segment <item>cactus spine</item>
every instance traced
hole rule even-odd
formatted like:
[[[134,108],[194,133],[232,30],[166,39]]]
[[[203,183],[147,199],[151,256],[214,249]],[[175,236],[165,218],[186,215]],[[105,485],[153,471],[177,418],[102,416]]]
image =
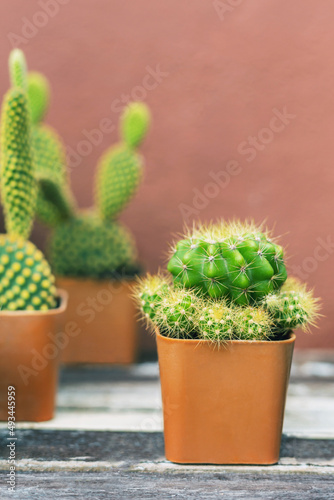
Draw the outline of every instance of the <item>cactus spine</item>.
[[[195,227],[191,233],[187,233],[174,247],[173,254],[168,264],[168,269],[173,277],[173,286],[161,275],[141,279],[136,287],[135,294],[141,315],[147,319],[152,329],[159,328],[161,334],[177,338],[209,340],[218,344],[231,340],[252,341],[272,341],[286,338],[294,328],[301,326],[306,328],[316,322],[319,308],[318,301],[306,287],[292,278],[287,278],[282,248],[272,238],[269,232],[251,222],[241,223],[237,221],[226,223],[222,221],[215,224]]]
[[[34,175],[34,160],[31,135],[31,123],[25,81],[25,62],[20,51],[14,50],[10,57],[11,78],[14,85],[5,95],[2,106],[1,123],[1,189],[7,234],[0,235],[0,304],[1,310],[44,310],[56,307],[56,291],[50,267],[43,255],[28,239],[31,231],[36,205],[37,187]]]

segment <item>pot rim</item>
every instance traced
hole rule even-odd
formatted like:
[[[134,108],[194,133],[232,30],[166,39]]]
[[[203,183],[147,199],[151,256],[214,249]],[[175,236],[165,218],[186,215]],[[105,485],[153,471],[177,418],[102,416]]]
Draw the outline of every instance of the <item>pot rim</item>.
[[[177,343],[203,345],[215,345],[223,347],[227,345],[239,344],[244,345],[267,345],[271,344],[273,345],[294,343],[296,338],[296,334],[291,333],[289,338],[285,340],[280,340],[276,341],[270,340],[227,340],[220,343],[216,343],[210,340],[200,339],[180,339],[161,335],[157,328],[155,332],[157,337],[163,341],[171,343]]]
[[[65,290],[57,288],[57,293],[56,297],[60,299],[59,306],[53,309],[43,311],[37,310],[24,310],[14,311],[0,310],[0,318],[7,317],[19,317],[30,316],[28,317],[37,316],[50,316],[62,314],[66,310],[68,301],[68,292]]]

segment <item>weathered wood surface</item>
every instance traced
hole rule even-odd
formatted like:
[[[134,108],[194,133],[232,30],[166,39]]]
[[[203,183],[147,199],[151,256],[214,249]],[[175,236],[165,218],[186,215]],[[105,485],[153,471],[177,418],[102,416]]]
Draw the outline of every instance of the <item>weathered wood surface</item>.
[[[176,498],[209,500],[218,498],[235,499],[334,499],[334,353],[304,352],[295,356],[287,404],[280,463],[273,466],[184,466],[168,463],[164,458],[160,394],[157,363],[147,363],[124,369],[103,367],[97,368],[66,369],[62,374],[56,418],[52,422],[36,424],[21,423],[17,434],[17,488],[15,493],[8,493],[5,481],[8,470],[6,445],[7,429],[4,423],[0,424],[0,498],[25,500],[54,499],[169,499]]]

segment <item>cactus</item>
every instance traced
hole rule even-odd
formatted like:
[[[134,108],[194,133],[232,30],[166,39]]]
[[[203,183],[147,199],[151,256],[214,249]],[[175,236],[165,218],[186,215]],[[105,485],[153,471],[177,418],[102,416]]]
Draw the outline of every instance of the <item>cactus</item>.
[[[34,175],[35,168],[31,132],[31,121],[26,88],[24,81],[23,63],[18,52],[14,51],[9,61],[13,65],[11,75],[12,79],[20,83],[9,90],[3,99],[1,118],[1,190],[7,234],[0,235],[0,306],[1,310],[15,311],[20,310],[44,310],[56,307],[56,290],[54,285],[55,279],[43,254],[28,240],[32,227],[36,204],[37,187]]]
[[[46,114],[49,106],[50,96],[50,88],[49,83],[45,76],[38,72],[29,72],[27,76],[27,85],[28,99],[30,106],[31,119],[33,124],[37,124],[41,122]]]
[[[52,232],[48,245],[51,264],[55,272],[60,275],[75,277],[88,277],[98,279],[137,274],[139,269],[136,259],[136,249],[132,236],[124,226],[117,222],[117,217],[134,194],[140,182],[143,168],[143,160],[136,150],[144,138],[148,129],[150,120],[149,110],[144,103],[132,103],[125,108],[120,121],[121,142],[107,150],[102,156],[98,163],[96,179],[96,207],[86,212],[77,209],[70,187],[66,168],[65,149],[60,138],[56,132],[42,121],[47,112],[50,95],[50,87],[46,78],[38,72],[28,72],[25,79],[26,67],[23,52],[17,49],[11,59],[16,64],[10,63],[13,84],[17,87],[26,86],[29,98],[29,111],[32,123],[31,137],[34,156],[34,175],[38,188],[36,213],[40,221],[52,228]]]
[[[96,184],[96,202],[99,214],[103,220],[111,220],[118,216],[127,204],[138,188],[142,175],[143,166],[141,157],[133,150],[142,142],[149,125],[149,115],[148,108],[142,103],[132,103],[125,110],[121,118],[121,124],[120,128],[122,141],[121,143],[108,149],[101,158],[98,165]]]
[[[85,212],[56,225],[49,241],[49,256],[54,271],[57,275],[76,277],[83,277],[88,276],[96,279],[111,278],[117,278],[117,274],[126,274],[127,266],[134,265],[136,257],[136,251],[133,239],[130,233],[124,226],[117,222],[103,222],[95,213]]]
[[[273,319],[267,311],[260,307],[253,307],[249,306],[247,307],[240,307],[235,310],[235,317],[234,317],[236,337],[241,340],[268,340],[273,334]]]
[[[42,252],[36,248],[34,244],[19,237],[7,235],[0,235],[0,310],[44,310],[51,309],[56,307],[56,290],[54,285],[55,279],[51,272],[51,269]]]
[[[309,325],[314,325],[319,315],[319,303],[318,299],[314,298],[312,291],[308,291],[305,285],[299,282],[294,278],[288,278],[285,287],[284,285],[278,294],[270,294],[264,298],[263,304],[273,317],[275,321],[277,331],[284,331],[288,332],[300,326],[303,330],[309,330]]]
[[[264,296],[280,287],[286,279],[287,275],[284,263],[283,250],[279,245],[271,240],[268,232],[261,232],[261,229],[250,223],[242,224],[233,222],[229,224],[219,224],[215,226],[200,226],[177,243],[168,264],[168,269],[172,274],[175,282],[187,288],[197,289],[213,298],[224,297],[240,305],[252,304],[260,300]]]
[[[293,278],[287,278],[283,257],[283,250],[271,236],[270,232],[251,222],[242,223],[238,221],[227,223],[222,221],[208,226],[198,225],[174,246],[173,254],[168,264],[168,269],[173,277],[173,285],[161,274],[141,279],[135,288],[135,295],[141,316],[145,318],[153,331],[159,330],[162,335],[183,339],[201,339],[220,344],[231,340],[248,341],[269,341],[282,340],[288,337],[293,329],[300,326],[314,325],[317,319],[319,307],[318,301],[306,287]]]
[[[34,176],[31,146],[30,124],[26,93],[17,87],[8,91],[4,98],[2,107],[1,124],[1,192],[5,215],[6,230],[10,234],[28,238],[31,230],[35,211],[37,188]]]
[[[133,149],[143,138],[148,125],[147,119],[148,111],[144,104],[138,105],[134,103],[126,109],[122,118],[124,138],[128,141],[115,146],[103,154],[98,166],[97,179],[97,207],[86,212],[75,211],[71,202],[71,195],[66,193],[65,187],[61,188],[61,183],[53,182],[53,175],[44,168],[44,173],[39,175],[39,185],[44,197],[57,212],[58,218],[53,225],[49,219],[49,224],[54,226],[49,242],[49,256],[55,273],[63,276],[80,277],[88,277],[96,279],[111,278],[119,278],[125,275],[132,275],[138,272],[137,255],[135,244],[130,232],[115,219],[134,194],[140,180],[142,168],[142,161],[138,154]],[[131,130],[132,124],[136,128],[131,137]],[[124,132],[125,123],[127,132]]]
[[[143,278],[137,278],[137,284],[134,291],[134,297],[140,304],[142,314],[148,325],[149,326],[154,325],[153,320],[155,319],[156,311],[165,295],[168,291],[170,286],[167,279],[160,274],[153,276],[148,274]]]
[[[229,340],[233,337],[234,329],[234,312],[233,308],[229,307],[225,300],[216,301],[212,299],[204,299],[197,311],[196,318],[196,324],[201,338],[217,342]]]

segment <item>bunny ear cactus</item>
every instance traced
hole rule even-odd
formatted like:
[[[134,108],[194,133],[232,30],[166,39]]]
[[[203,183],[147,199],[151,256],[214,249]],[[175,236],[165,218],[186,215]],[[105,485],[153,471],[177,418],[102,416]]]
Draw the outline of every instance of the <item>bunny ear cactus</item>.
[[[96,184],[96,209],[85,211],[78,211],[71,192],[66,171],[66,164],[64,148],[60,139],[54,130],[42,122],[49,105],[50,87],[45,77],[39,73],[31,72],[26,75],[26,66],[23,52],[19,50],[10,56],[10,63],[13,85],[19,88],[26,88],[29,99],[28,106],[31,126],[31,144],[34,160],[34,176],[38,186],[36,212],[39,219],[53,229],[49,242],[49,253],[53,269],[58,275],[74,277],[89,277],[94,279],[111,278],[118,278],[124,275],[132,275],[138,273],[137,254],[132,234],[116,220],[121,211],[135,193],[142,175],[143,161],[137,151],[147,132],[150,120],[149,110],[144,103],[133,103],[126,107],[120,121],[121,142],[108,150],[102,157],[99,163]]]
[[[121,143],[108,149],[103,155],[99,162],[98,167],[96,183],[96,202],[99,214],[103,220],[112,220],[116,218],[134,195],[141,181],[143,166],[143,162],[141,156],[135,151],[143,140],[148,130],[150,119],[150,114],[147,106],[143,103],[131,103],[124,111],[120,121]]]
[[[163,276],[143,278],[136,287],[135,295],[142,316],[147,319],[153,331],[158,328],[162,335],[180,338],[203,339],[219,344],[230,340],[249,341],[271,341],[284,339],[298,326],[305,328],[309,325],[314,325],[317,319],[319,307],[318,301],[304,286],[294,279],[288,278],[284,262],[284,252],[282,248],[266,229],[251,222],[232,221],[228,223],[222,221],[214,224],[196,226],[174,245],[167,269],[173,277],[173,285],[160,286],[167,281]],[[156,284],[149,295],[146,291],[152,283]]]
[[[18,86],[9,90],[4,98],[1,117],[1,190],[7,235],[0,235],[0,306],[2,310],[44,310],[56,307],[54,279],[49,265],[42,254],[28,239],[30,234],[35,213],[37,190],[34,174],[34,168],[31,137],[31,125],[26,92]],[[17,67],[14,74],[19,74]]]
[[[142,174],[142,161],[135,149],[143,139],[149,125],[149,114],[148,109],[144,104],[134,103],[126,108],[121,119],[121,125],[123,142],[109,149],[102,157],[98,165],[97,180],[97,209],[73,213],[73,205],[67,203],[68,196],[59,196],[59,192],[52,181],[51,173],[40,179],[40,185],[46,199],[55,206],[62,217],[62,221],[57,221],[49,242],[49,253],[53,268],[56,273],[63,276],[80,277],[88,277],[96,279],[111,278],[116,278],[122,275],[131,275],[138,272],[137,255],[134,239],[128,230],[115,219],[133,195],[138,185]],[[65,194],[63,189],[60,194]]]
[[[9,59],[9,67],[12,86],[27,92],[28,99],[27,103],[31,121],[30,139],[34,158],[34,175],[40,186],[37,193],[36,210],[38,218],[46,224],[52,226],[72,213],[74,202],[67,183],[65,151],[61,140],[55,130],[41,122],[48,110],[50,95],[50,87],[48,81],[40,72],[27,72],[27,66],[23,52],[19,49],[14,49],[11,53]],[[54,194],[57,190],[57,203],[54,203]],[[51,201],[49,199],[49,189],[52,182],[50,193]]]
[[[319,315],[319,300],[313,297],[312,291],[307,290],[306,286],[294,278],[288,278],[285,285],[282,288],[279,294],[270,294],[265,297],[263,301],[263,306],[267,309],[274,319],[277,327],[282,331],[288,332],[298,327],[307,330],[310,325],[314,325]]]

